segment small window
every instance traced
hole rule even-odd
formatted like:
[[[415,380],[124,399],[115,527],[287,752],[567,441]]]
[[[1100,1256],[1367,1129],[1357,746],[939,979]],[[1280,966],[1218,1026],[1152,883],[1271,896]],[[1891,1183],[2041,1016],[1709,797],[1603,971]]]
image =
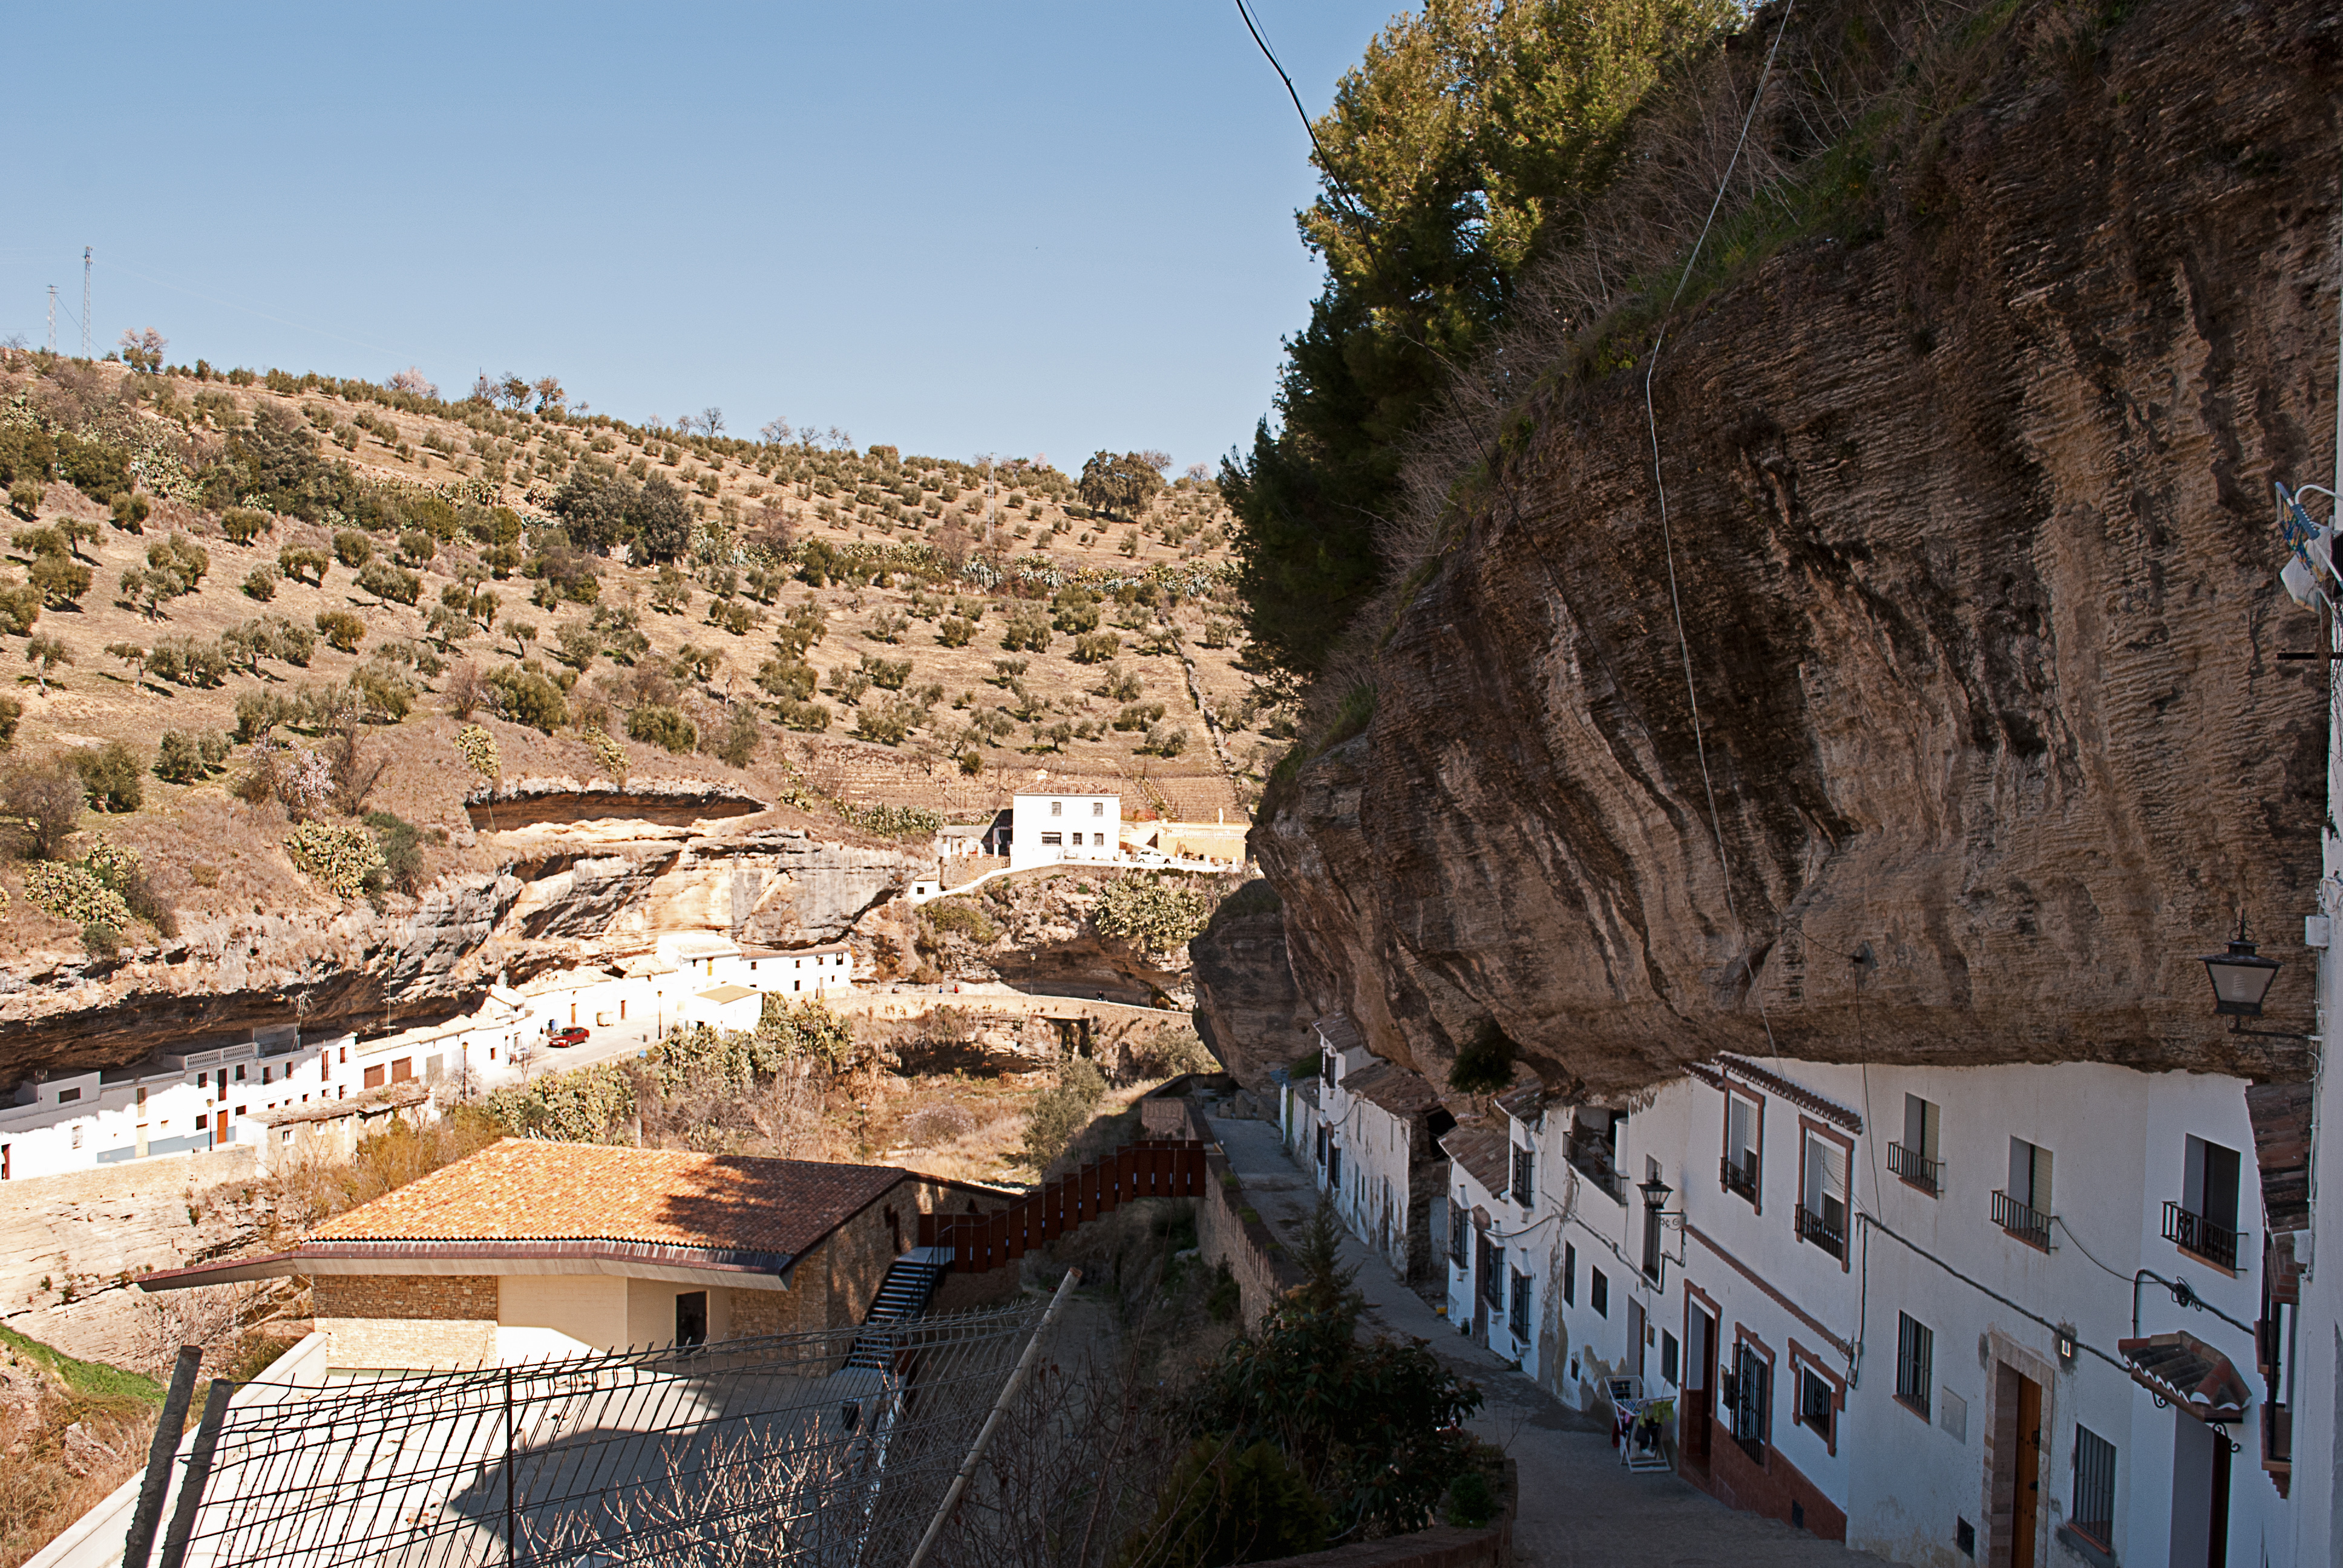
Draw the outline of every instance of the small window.
[[[1105,804],[1102,800],[1091,802],[1092,816],[1095,818],[1103,817],[1105,813]]]
[[[1608,1287],[1607,1276],[1598,1268],[1590,1270],[1590,1304],[1597,1315],[1607,1318]]]
[[[2182,1196],[2177,1205],[2167,1201],[2165,1235],[2185,1250],[2226,1268],[2236,1269],[2237,1254],[2237,1217],[2241,1158],[2237,1151],[2191,1135],[2185,1141]]]
[[[412,1058],[395,1059],[390,1065],[390,1081],[394,1083],[407,1081],[413,1078]]]
[[[1063,813],[1061,801],[1054,799],[1050,802],[1050,815],[1053,818],[1061,817]]]
[[[1941,1192],[1940,1106],[1919,1096],[1906,1094],[1903,1141],[1889,1144],[1890,1171],[1907,1183],[1933,1197]]]
[[[2117,1448],[2103,1438],[2078,1424],[2075,1443],[2073,1500],[2068,1523],[2073,1530],[2089,1537],[2095,1544],[2112,1553],[2116,1482]]]
[[[57,1102],[61,1104],[77,1101],[81,1098],[82,1089],[77,1086],[60,1090],[57,1094]]]
[[[1931,1390],[1933,1376],[1933,1331],[1907,1315],[1899,1313],[1899,1323],[1896,1398],[1925,1419],[1931,1414]]]
[[[200,1089],[208,1088],[208,1077],[207,1073],[199,1072],[196,1086]]]
[[[1461,1270],[1467,1265],[1469,1233],[1471,1230],[1469,1211],[1452,1199],[1449,1203],[1450,1232],[1450,1255],[1452,1265]]]
[[[367,1090],[371,1090],[382,1087],[384,1082],[385,1069],[379,1065],[364,1068],[363,1087]],[[492,1060],[494,1053],[492,1050],[491,1054]]]
[[[1482,1299],[1493,1311],[1502,1311],[1503,1307],[1504,1261],[1505,1249],[1490,1246],[1485,1232],[1476,1237]]]
[[[1996,1194],[1995,1221],[2011,1234],[2046,1249],[2053,1215],[2051,1151],[2014,1137],[2009,1140],[2008,1184],[2005,1191]]]
[[[1730,1409],[1731,1434],[1754,1461],[1763,1462],[1764,1450],[1770,1438],[1771,1364],[1745,1341],[1736,1344],[1732,1383],[1725,1392]]]
[[[1834,1140],[1810,1131],[1805,1136],[1801,1199],[1796,1229],[1801,1239],[1844,1261],[1846,1255],[1848,1172],[1845,1148]]]
[[[1040,840],[1042,845],[1048,847],[1062,847],[1063,834],[1052,832],[1044,832],[1040,835]]]
[[[1565,1243],[1564,1256],[1561,1286],[1562,1300],[1566,1304],[1574,1304],[1575,1249],[1574,1244]]]
[[[1663,1380],[1672,1385],[1680,1385],[1680,1344],[1672,1332],[1663,1330],[1661,1339],[1661,1367]]]
[[[1515,1271],[1512,1275],[1512,1292],[1511,1330],[1516,1342],[1526,1343],[1530,1337],[1532,1281],[1529,1275]]]
[[[1534,1196],[1534,1153],[1530,1150],[1514,1145],[1512,1151],[1512,1191],[1515,1201],[1523,1206],[1533,1205]]]
[[[1801,1366],[1797,1368],[1799,1377],[1798,1422],[1815,1431],[1827,1443],[1832,1441],[1835,1392],[1831,1384],[1811,1368]]]
[[[1725,1144],[1722,1171],[1722,1185],[1755,1203],[1758,1193],[1762,1109],[1759,1103],[1737,1093],[1728,1092]]]

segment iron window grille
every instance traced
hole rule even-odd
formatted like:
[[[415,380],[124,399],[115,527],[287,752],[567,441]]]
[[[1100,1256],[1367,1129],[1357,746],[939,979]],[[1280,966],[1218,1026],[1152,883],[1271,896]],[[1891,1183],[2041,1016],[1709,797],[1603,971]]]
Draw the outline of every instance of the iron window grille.
[[[1845,1261],[1846,1246],[1843,1209],[1835,1200],[1825,1199],[1825,1212],[1818,1214],[1801,1205],[1795,1213],[1795,1228],[1800,1239],[1820,1248],[1835,1258]]]
[[[1799,1367],[1799,1421],[1820,1435],[1826,1443],[1832,1440],[1835,1391],[1830,1383],[1809,1368]]]
[[[1931,1415],[1931,1392],[1933,1373],[1933,1330],[1905,1314],[1899,1313],[1899,1322],[1896,1398],[1926,1420]]]
[[[1453,1265],[1459,1269],[1465,1268],[1468,1261],[1468,1240],[1471,1228],[1468,1211],[1452,1200],[1449,1204],[1450,1217],[1450,1255]]]
[[[1752,1150],[1744,1162],[1737,1163],[1728,1157],[1720,1161],[1720,1182],[1725,1191],[1736,1192],[1754,1202],[1757,1196],[1758,1169],[1755,1154]]]
[[[1888,1147],[1888,1162],[1891,1172],[1904,1181],[1933,1197],[1941,1196],[1944,1161],[1931,1159],[1899,1143],[1891,1142]]]
[[[1994,1222],[2012,1236],[2046,1250],[2049,1244],[2052,1216],[2018,1201],[2005,1191],[1996,1190],[1992,1195]]]
[[[2076,1430],[2072,1503],[2067,1524],[2103,1550],[2112,1553],[2117,1450],[2111,1442],[2078,1424]]]
[[[1482,1299],[1494,1312],[1503,1311],[1503,1269],[1504,1249],[1491,1246],[1483,1235],[1480,1240],[1480,1283]]]
[[[1763,1464],[1769,1436],[1771,1366],[1745,1342],[1736,1346],[1733,1379],[1725,1392],[1729,1405],[1731,1434],[1752,1461]]]
[[[1513,1336],[1518,1343],[1526,1343],[1530,1337],[1532,1281],[1530,1276],[1514,1271],[1511,1275],[1512,1290],[1510,1326]]]
[[[1568,1162],[1614,1201],[1624,1202],[1626,1188],[1624,1174],[1617,1170],[1611,1141],[1604,1133],[1582,1127],[1571,1132],[1566,1142],[1565,1154]]]
[[[1607,1318],[1608,1291],[1608,1278],[1599,1268],[1590,1269],[1590,1304],[1598,1316]]]
[[[2240,1232],[2222,1225],[2202,1214],[2194,1212],[2176,1201],[2167,1201],[2164,1205],[2162,1237],[2187,1251],[2233,1271],[2236,1268]]]
[[[1512,1193],[1516,1202],[1523,1206],[1531,1206],[1534,1198],[1534,1153],[1529,1150],[1515,1145],[1512,1151]]]
[[[1574,1304],[1575,1257],[1574,1245],[1565,1242],[1561,1285],[1561,1296],[1564,1304]]]

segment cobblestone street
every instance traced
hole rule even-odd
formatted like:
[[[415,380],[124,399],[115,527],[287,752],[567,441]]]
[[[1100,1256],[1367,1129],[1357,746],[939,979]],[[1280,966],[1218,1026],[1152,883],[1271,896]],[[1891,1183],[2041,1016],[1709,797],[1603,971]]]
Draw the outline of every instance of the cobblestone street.
[[[1604,1422],[1570,1411],[1498,1357],[1466,1339],[1344,1231],[1342,1254],[1367,1302],[1364,1325],[1373,1332],[1424,1339],[1443,1361],[1480,1384],[1486,1402],[1472,1430],[1505,1449],[1518,1465],[1522,1494],[1514,1533],[1515,1561],[1526,1568],[1615,1568],[1622,1564],[1696,1568],[1850,1568],[1881,1562],[1783,1524],[1729,1509],[1672,1474],[1636,1474],[1621,1465]],[[1252,1205],[1291,1247],[1317,1201],[1311,1180],[1287,1159],[1272,1123],[1233,1118],[1211,1121]]]

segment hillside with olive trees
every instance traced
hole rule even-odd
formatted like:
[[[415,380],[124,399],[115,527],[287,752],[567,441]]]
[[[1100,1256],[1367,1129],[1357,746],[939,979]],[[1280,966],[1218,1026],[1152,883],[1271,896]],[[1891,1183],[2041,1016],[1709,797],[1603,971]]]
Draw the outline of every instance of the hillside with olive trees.
[[[981,820],[1019,785],[1042,776],[1120,789],[1131,814],[1238,819],[1291,722],[1244,672],[1222,496],[1201,472],[1167,480],[1156,454],[1100,454],[1072,476],[1034,459],[973,464],[772,425],[749,440],[726,434],[719,413],[639,426],[568,407],[557,383],[513,377],[445,399],[411,372],[382,383],[170,364],[154,335],[97,364],[16,350],[0,356],[0,475],[12,513],[0,582],[0,711],[11,858],[0,869],[0,957],[60,984],[89,967],[164,954],[182,920],[265,923],[366,902],[390,911],[499,865],[494,810],[523,779],[737,799],[820,840],[920,853],[939,819]]]

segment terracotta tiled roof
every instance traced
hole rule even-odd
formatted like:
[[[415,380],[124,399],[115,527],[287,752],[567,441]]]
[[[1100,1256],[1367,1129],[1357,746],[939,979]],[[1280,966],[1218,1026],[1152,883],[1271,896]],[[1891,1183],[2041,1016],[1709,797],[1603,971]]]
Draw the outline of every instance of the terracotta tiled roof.
[[[1497,1108],[1517,1120],[1526,1121],[1534,1121],[1538,1115],[1544,1091],[1542,1083],[1533,1082],[1511,1089],[1498,1095],[1494,1102]]]
[[[1388,1062],[1376,1061],[1345,1075],[1341,1083],[1346,1092],[1365,1100],[1403,1121],[1439,1104],[1440,1097],[1428,1081],[1417,1074]]]
[[[2313,1090],[2308,1084],[2271,1084],[2248,1087],[2245,1094],[2254,1133],[2268,1230],[2276,1234],[2308,1228],[2309,1218],[2308,1185]]]
[[[311,1242],[598,1241],[799,1255],[844,1221],[915,1173],[895,1167],[841,1164],[508,1139],[337,1218],[313,1234]]]
[[[1440,1139],[1441,1147],[1477,1182],[1491,1194],[1503,1194],[1510,1186],[1510,1139],[1503,1128],[1481,1125],[1460,1125]]]

